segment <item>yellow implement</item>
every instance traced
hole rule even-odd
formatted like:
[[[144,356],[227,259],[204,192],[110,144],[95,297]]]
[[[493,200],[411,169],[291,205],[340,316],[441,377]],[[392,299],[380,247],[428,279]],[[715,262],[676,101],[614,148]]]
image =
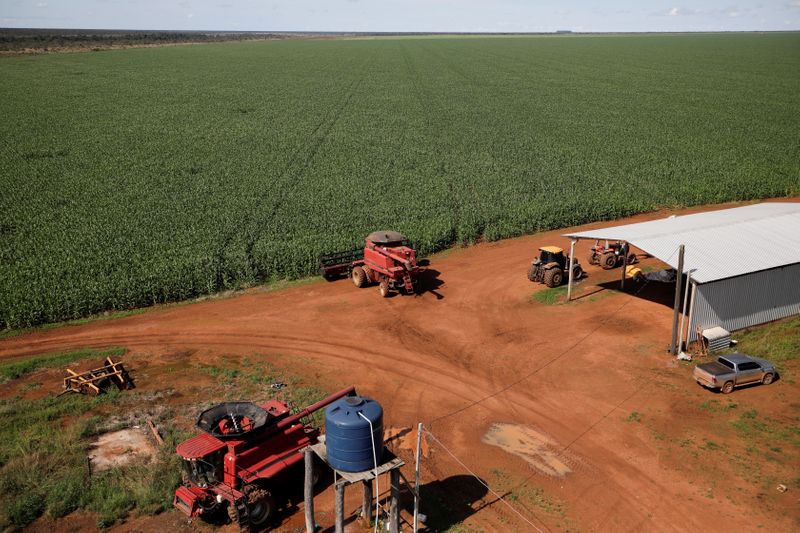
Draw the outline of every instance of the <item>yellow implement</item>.
[[[643,280],[644,278],[644,274],[641,269],[635,266],[627,266],[625,276],[626,274],[626,279]]]

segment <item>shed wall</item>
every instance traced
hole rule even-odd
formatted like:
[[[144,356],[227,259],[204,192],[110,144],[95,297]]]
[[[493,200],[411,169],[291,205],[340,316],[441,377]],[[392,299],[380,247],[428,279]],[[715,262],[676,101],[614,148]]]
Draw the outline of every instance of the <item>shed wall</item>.
[[[698,285],[693,314],[688,337],[690,342],[697,339],[696,327],[703,329],[715,326],[721,326],[729,331],[733,331],[790,316],[800,314],[800,262],[787,266]]]

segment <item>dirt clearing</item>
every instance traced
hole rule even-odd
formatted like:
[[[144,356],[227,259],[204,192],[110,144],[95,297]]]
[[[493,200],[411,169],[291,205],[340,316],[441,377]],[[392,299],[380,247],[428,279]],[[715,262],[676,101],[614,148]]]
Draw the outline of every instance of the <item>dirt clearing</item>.
[[[350,282],[316,282],[273,293],[256,289],[231,298],[155,310],[125,318],[43,331],[0,341],[0,359],[85,347],[123,346],[131,350],[125,361],[136,372],[137,393],[167,394],[157,401],[170,404],[192,423],[191,407],[207,387],[261,373],[278,382],[283,372],[301,375],[305,381],[331,392],[350,384],[383,404],[386,428],[414,428],[395,442],[408,462],[417,422],[423,422],[439,442],[428,439],[429,452],[423,468],[426,500],[422,507],[435,531],[460,524],[461,530],[503,531],[528,529],[528,525],[471,477],[443,446],[540,528],[552,531],[752,530],[785,531],[800,528],[798,437],[792,431],[800,419],[800,391],[794,377],[800,369],[795,361],[786,362],[786,377],[771,386],[737,390],[730,398],[737,406],[720,412],[703,406],[721,397],[699,388],[691,379],[691,365],[678,363],[665,353],[671,329],[671,292],[651,284],[635,296],[613,290],[620,271],[587,266],[588,278],[578,287],[578,300],[568,305],[543,303],[532,296],[547,289],[526,279],[526,270],[540,245],[568,246],[558,231],[450,251],[430,258],[441,286],[416,297],[381,298],[375,288],[356,290]],[[318,502],[318,520],[323,528],[332,525],[332,497],[326,492]],[[285,528],[302,525],[301,504],[282,521]],[[358,507],[358,495],[350,491],[346,510]],[[639,221],[664,216],[663,211],[626,220]],[[196,374],[197,365],[214,365],[218,370]],[[578,245],[578,257],[585,257],[589,242]],[[659,268],[654,260],[644,258],[641,267]],[[790,488],[783,494],[774,489],[781,482]],[[232,384],[225,394],[242,394]],[[167,513],[163,520],[175,520],[176,513]]]

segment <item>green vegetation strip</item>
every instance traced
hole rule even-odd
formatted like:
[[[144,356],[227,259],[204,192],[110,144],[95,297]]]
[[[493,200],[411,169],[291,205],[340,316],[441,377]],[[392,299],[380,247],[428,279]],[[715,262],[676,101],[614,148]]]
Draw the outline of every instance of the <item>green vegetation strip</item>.
[[[800,194],[796,116],[800,115],[800,33],[472,38],[445,37],[249,42],[0,59],[0,326],[17,328],[179,300],[268,281],[316,274],[318,255],[357,247],[369,231],[391,227],[408,235],[423,255],[454,244],[489,240],[628,215],[657,208]]]
[[[786,378],[786,373],[788,368],[787,363],[800,358],[800,315],[746,331],[737,333],[734,336],[738,342],[735,350],[752,356],[766,359],[775,364],[782,378]]]
[[[114,347],[102,350],[86,349],[71,352],[39,355],[21,360],[8,363],[0,364],[0,382],[16,379],[24,375],[35,371],[42,368],[47,368],[60,367],[80,360],[93,358],[118,357],[123,355],[128,351],[124,348],[120,347]]]

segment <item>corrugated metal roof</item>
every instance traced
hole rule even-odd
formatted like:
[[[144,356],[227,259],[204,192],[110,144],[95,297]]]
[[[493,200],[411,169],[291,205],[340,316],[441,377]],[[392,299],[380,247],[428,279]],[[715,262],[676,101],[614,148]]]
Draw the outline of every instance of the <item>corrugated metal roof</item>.
[[[658,220],[573,233],[563,235],[571,238],[623,240],[676,268],[678,261],[678,248],[681,243],[685,245],[684,271],[692,271],[692,278],[700,283],[704,283],[783,266],[800,262],[800,203],[787,203],[764,203],[723,210],[672,217]]]

